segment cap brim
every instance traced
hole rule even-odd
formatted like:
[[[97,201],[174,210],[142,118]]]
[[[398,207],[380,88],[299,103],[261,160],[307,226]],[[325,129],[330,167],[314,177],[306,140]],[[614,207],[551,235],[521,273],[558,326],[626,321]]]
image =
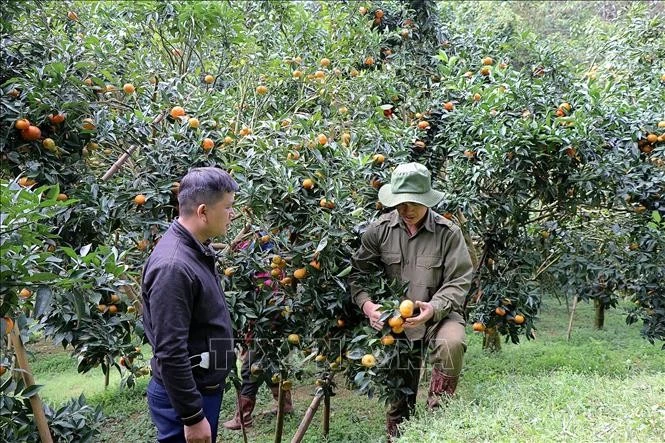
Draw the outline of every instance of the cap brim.
[[[443,199],[444,195],[441,191],[431,190],[429,192],[420,194],[414,193],[403,193],[395,194],[392,192],[392,188],[390,184],[385,184],[379,189],[378,196],[380,203],[387,207],[394,207],[402,203],[417,203],[429,207],[433,207]]]

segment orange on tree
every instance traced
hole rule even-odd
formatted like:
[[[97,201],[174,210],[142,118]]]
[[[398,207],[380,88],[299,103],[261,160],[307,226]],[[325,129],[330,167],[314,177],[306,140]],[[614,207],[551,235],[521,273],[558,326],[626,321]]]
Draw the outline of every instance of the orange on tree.
[[[665,120],[661,120],[663,121],[659,121],[657,125],[658,128],[665,128]]]
[[[340,318],[339,317],[336,321],[336,323],[337,327],[342,328],[344,328],[346,324],[344,319]]]
[[[33,141],[38,140],[41,136],[41,130],[36,126],[31,125],[25,129],[21,131],[21,135],[24,140],[29,141]]]
[[[208,151],[212,150],[214,146],[214,142],[212,139],[208,138],[204,138],[201,144],[202,147],[204,151]]]
[[[135,92],[135,88],[133,84],[129,83],[127,83],[123,85],[123,91],[127,94],[132,94]]]
[[[378,154],[378,153],[373,155],[373,160],[374,164],[378,165],[382,165],[383,164],[385,160],[385,156],[382,154]]]
[[[364,367],[369,368],[376,366],[376,358],[371,354],[366,354],[361,358],[361,363]]]
[[[188,122],[189,127],[194,129],[199,128],[200,124],[200,122],[198,118],[195,118],[193,117],[189,119]]]
[[[271,270],[270,275],[275,278],[277,278],[281,277],[282,273],[281,269],[277,268],[275,268]]]
[[[506,314],[506,310],[502,307],[498,307],[495,309],[495,313],[499,316],[505,316]]]
[[[243,136],[247,136],[253,133],[251,128],[244,126],[239,132],[240,135]]]
[[[299,268],[294,271],[293,275],[295,278],[300,280],[306,278],[307,276],[307,272],[306,268]]]
[[[292,381],[288,380],[284,380],[283,382],[282,380],[281,387],[282,391],[289,391],[292,389],[293,385]]]
[[[101,312],[102,313],[106,311],[107,307],[105,304],[98,304],[97,308],[99,312]]]
[[[48,150],[50,151],[53,150],[56,146],[56,144],[54,140],[50,138],[45,138],[42,142],[43,147]]]
[[[233,138],[229,136],[225,136],[223,140],[223,143],[226,145],[232,144],[233,142]]]
[[[183,107],[179,106],[175,106],[170,110],[170,114],[172,118],[177,119],[184,116],[185,115],[185,111]]]
[[[3,365],[0,365],[0,376],[4,375],[6,373],[7,369],[7,367]]]
[[[404,319],[399,315],[394,315],[388,319],[388,324],[391,328],[395,328],[402,327],[404,323]]]
[[[230,277],[234,275],[235,271],[235,268],[233,267],[228,267],[224,269],[224,274],[226,277]]]
[[[73,11],[68,11],[67,16],[68,19],[74,21],[78,21],[78,15]]]
[[[351,134],[347,132],[346,132],[341,135],[341,140],[344,145],[349,145],[349,144],[351,140]]]
[[[319,134],[317,137],[317,141],[319,145],[325,145],[328,143],[328,139],[326,135],[324,134]]]
[[[320,65],[323,67],[328,67],[331,63],[331,61],[327,58],[322,58],[320,61]]]
[[[300,344],[300,336],[297,334],[293,333],[288,335],[287,340],[289,344],[296,345]]]
[[[479,93],[475,93],[473,97],[473,100],[477,102],[481,100],[481,95]]]
[[[315,184],[313,180],[309,178],[302,180],[302,185],[304,189],[310,190],[313,189]]]
[[[374,58],[370,56],[369,56],[364,60],[364,64],[367,66],[373,66],[374,64]]]
[[[138,241],[136,246],[138,250],[142,251],[146,250],[148,246],[148,241],[145,239],[141,239],[143,240]]]
[[[418,123],[418,128],[421,130],[425,130],[430,128],[430,125],[428,121],[424,120]]]
[[[268,92],[268,88],[264,85],[260,85],[256,87],[256,93],[260,95],[264,95]]]
[[[204,77],[204,81],[206,84],[210,84],[214,83],[214,77],[211,75],[209,74]]]
[[[362,6],[360,7],[359,8],[359,13],[364,16],[368,11],[366,7]]]
[[[17,119],[15,123],[15,128],[18,130],[24,130],[31,126],[30,120],[23,118],[19,119]]]
[[[81,127],[82,129],[91,131],[95,129],[96,127],[95,121],[91,118],[85,118],[82,120]]]
[[[115,305],[109,305],[108,308],[108,312],[111,314],[116,314],[118,311],[118,307]]]
[[[322,354],[318,354],[315,358],[315,361],[318,362],[323,362],[327,360],[326,356]]]
[[[36,184],[36,181],[27,177],[21,177],[18,181],[19,186],[24,187],[24,188],[32,186]]]
[[[63,193],[59,193],[57,197],[56,198],[57,201],[67,201],[68,199],[68,198],[67,194]]]
[[[349,73],[351,77],[357,77],[359,75],[359,71],[357,69],[353,68],[352,68]]]
[[[482,60],[482,64],[486,66],[493,65],[494,63],[493,59],[490,57],[484,57]]]
[[[491,72],[491,69],[487,66],[483,66],[480,70],[480,74],[484,76],[489,76]]]
[[[412,317],[414,313],[415,305],[413,301],[406,299],[401,302],[399,306],[399,309],[401,317],[405,319],[408,318]]]
[[[524,315],[518,314],[514,316],[514,321],[516,324],[520,324],[524,323],[525,319]]]
[[[313,268],[317,270],[320,270],[321,268],[321,264],[317,260],[313,260],[311,261],[310,261],[309,265]]]
[[[449,101],[444,104],[444,109],[447,111],[453,111],[454,109],[454,104],[450,101]]]
[[[145,204],[147,199],[145,195],[141,194],[139,194],[134,197],[134,202],[137,206],[141,206]]]
[[[395,339],[393,335],[389,334],[387,334],[381,338],[381,344],[385,346],[390,346],[394,344],[395,343]]]
[[[484,332],[486,328],[484,324],[484,323],[479,322],[475,322],[472,327],[475,332]]]
[[[658,137],[656,134],[650,133],[652,134],[648,134],[647,138],[646,138],[649,143],[654,144],[658,141]]]
[[[27,299],[31,297],[32,293],[28,288],[22,288],[19,293],[19,297],[23,299]]]
[[[60,113],[55,113],[57,114],[50,114],[48,118],[49,118],[49,121],[53,124],[59,124],[63,123],[65,119],[65,115]]]
[[[325,78],[325,72],[320,70],[317,70],[314,74],[314,78],[321,80]]]
[[[114,304],[120,302],[120,296],[117,294],[115,293],[111,295],[110,299],[112,304]]]
[[[298,70],[294,70],[292,74],[292,77],[296,79],[297,79],[301,78],[303,74],[302,71]]]

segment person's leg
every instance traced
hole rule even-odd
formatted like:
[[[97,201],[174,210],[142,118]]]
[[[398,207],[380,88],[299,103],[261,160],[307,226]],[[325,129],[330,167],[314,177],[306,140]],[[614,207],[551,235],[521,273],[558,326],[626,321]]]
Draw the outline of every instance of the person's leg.
[[[180,443],[185,441],[183,424],[175,410],[172,406],[167,393],[164,387],[153,379],[149,383],[147,391],[147,398],[149,409],[153,422],[157,429],[157,441],[160,443]]]
[[[428,408],[434,408],[440,406],[440,399],[442,395],[450,397],[454,394],[463,364],[463,359],[466,348],[464,322],[463,318],[458,313],[452,313],[444,319],[431,331],[429,343],[430,355],[430,362],[432,366],[432,373],[428,397]]]
[[[252,351],[248,351],[242,364],[241,370],[242,382],[240,391],[239,406],[237,403],[235,415],[229,420],[223,423],[224,427],[231,430],[237,430],[241,429],[241,415],[243,418],[243,423],[245,427],[251,427],[253,424],[252,415],[256,400],[256,395],[262,380],[257,380],[251,373],[251,364],[256,363],[257,353]]]

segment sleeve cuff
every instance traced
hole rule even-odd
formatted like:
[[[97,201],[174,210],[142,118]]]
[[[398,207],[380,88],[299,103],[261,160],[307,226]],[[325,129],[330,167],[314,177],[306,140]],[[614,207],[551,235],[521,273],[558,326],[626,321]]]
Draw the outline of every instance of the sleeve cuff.
[[[451,306],[450,302],[446,300],[435,300],[437,301],[432,300],[430,303],[434,309],[434,314],[432,318],[433,322],[437,323],[447,316],[450,312]]]
[[[181,420],[185,426],[191,426],[196,424],[203,420],[205,416],[203,409],[200,409],[197,413],[188,417],[182,417]]]
[[[372,300],[366,292],[362,292],[355,297],[355,301],[358,307],[362,310],[363,305],[367,302]]]

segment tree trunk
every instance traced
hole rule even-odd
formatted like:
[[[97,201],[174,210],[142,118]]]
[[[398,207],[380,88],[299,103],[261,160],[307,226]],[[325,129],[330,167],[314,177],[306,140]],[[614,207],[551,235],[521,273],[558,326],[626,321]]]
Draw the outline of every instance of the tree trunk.
[[[605,308],[605,304],[598,299],[594,299],[595,316],[594,321],[594,329],[600,330],[604,328]]]
[[[483,349],[490,352],[497,352],[501,351],[501,336],[495,328],[487,328],[484,335],[483,342]]]

